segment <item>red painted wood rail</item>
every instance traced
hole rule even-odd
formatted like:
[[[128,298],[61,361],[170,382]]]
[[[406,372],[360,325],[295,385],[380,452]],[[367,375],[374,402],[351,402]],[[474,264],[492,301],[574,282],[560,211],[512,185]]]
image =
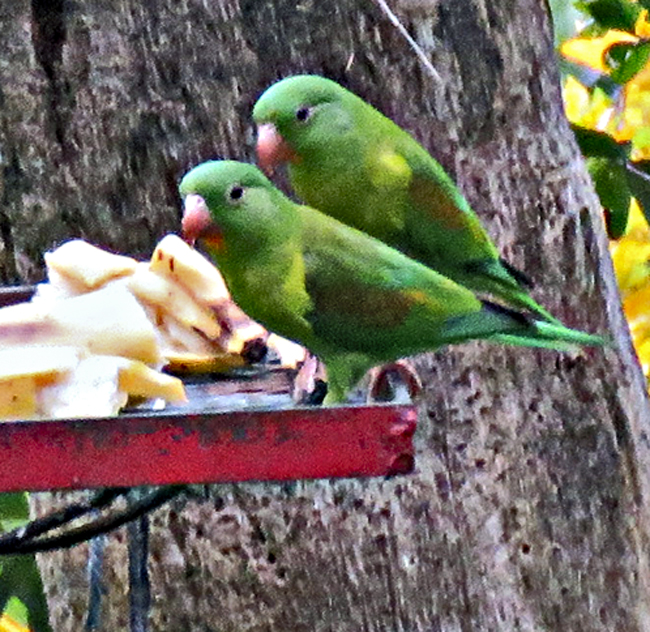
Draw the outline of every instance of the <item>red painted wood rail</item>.
[[[98,419],[9,422],[0,424],[0,491],[35,490],[191,483],[211,483],[256,480],[291,480],[317,478],[383,476],[410,472],[413,466],[412,437],[416,427],[415,410],[409,406],[360,406],[350,407],[261,411],[238,411],[184,416],[179,414],[151,414]]]

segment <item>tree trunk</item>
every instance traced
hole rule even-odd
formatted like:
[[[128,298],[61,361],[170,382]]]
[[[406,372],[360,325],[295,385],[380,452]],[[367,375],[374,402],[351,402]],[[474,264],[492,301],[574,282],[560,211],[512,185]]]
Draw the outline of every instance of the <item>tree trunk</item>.
[[[536,297],[565,323],[592,331],[612,331],[618,348],[569,354],[471,344],[422,357],[418,362],[426,388],[420,416],[416,474],[387,480],[212,487],[205,498],[179,501],[155,514],[150,565],[154,594],[152,630],[289,631],[295,632],[541,630],[650,630],[650,550],[648,408],[644,382],[623,320],[597,201],[563,113],[549,17],[542,0],[394,0],[390,3],[433,61],[441,80],[432,77],[377,5],[367,0],[217,0],[84,1],[6,0],[0,6],[0,161],[1,278],[6,282],[39,278],[42,252],[68,236],[80,236],[131,254],[148,254],[156,238],[180,225],[176,182],[189,167],[213,156],[252,159],[251,105],[264,88],[279,77],[305,71],[324,74],[348,86],[416,135],[453,175],[509,261],[537,280]],[[41,557],[56,631],[80,630],[86,601],[85,546]],[[103,630],[125,630],[127,620],[124,536],[112,536],[107,563],[108,591]],[[65,495],[38,498],[40,507],[68,501]]]

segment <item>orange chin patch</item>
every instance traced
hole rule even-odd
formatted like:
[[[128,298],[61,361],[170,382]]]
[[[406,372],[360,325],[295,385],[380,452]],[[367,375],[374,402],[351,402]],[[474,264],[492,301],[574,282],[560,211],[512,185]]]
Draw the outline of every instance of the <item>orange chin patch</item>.
[[[207,248],[212,250],[219,251],[223,250],[224,246],[224,241],[223,234],[217,226],[213,226],[210,230],[205,233],[201,236],[201,240]]]

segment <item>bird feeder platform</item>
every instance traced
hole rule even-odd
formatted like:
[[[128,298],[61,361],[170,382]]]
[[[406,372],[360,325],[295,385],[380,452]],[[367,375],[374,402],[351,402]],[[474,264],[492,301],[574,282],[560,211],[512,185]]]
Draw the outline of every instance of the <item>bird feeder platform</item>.
[[[132,410],[110,418],[68,419],[0,422],[0,492],[152,485],[214,483],[252,481],[283,481],[320,478],[389,476],[411,472],[414,463],[413,436],[416,426],[416,411],[413,405],[360,405],[329,407],[294,407],[290,398],[292,372],[263,366],[231,377],[214,377],[187,384],[189,405],[167,408],[163,411]],[[21,287],[0,289],[0,307],[29,299],[32,288]]]

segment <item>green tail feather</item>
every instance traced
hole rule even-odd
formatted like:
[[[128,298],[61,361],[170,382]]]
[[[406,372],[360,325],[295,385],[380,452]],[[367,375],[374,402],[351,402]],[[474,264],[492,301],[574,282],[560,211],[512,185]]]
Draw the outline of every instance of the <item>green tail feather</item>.
[[[552,323],[538,321],[534,323],[537,335],[546,340],[556,340],[579,345],[596,346],[608,346],[612,344],[612,340],[604,336],[592,334],[569,328],[565,326],[552,324]]]
[[[473,261],[468,267],[469,274],[461,276],[457,279],[450,274],[456,281],[476,291],[480,294],[487,293],[503,301],[509,306],[524,310],[538,317],[542,320],[555,325],[563,326],[561,322],[531,297],[523,286],[532,287],[532,282],[520,271],[502,259],[490,259],[481,261]]]
[[[513,334],[496,334],[487,338],[487,340],[505,345],[554,350],[560,352],[574,352],[581,346],[611,346],[612,341],[605,337],[587,334],[584,336],[591,336],[589,340],[581,343],[575,342],[568,342],[551,338],[534,338],[529,336]]]
[[[533,348],[548,349],[561,352],[570,352],[575,351],[578,347],[576,344],[566,343],[555,340],[551,340],[543,338],[539,339],[513,334],[496,334],[486,339],[490,341],[510,346],[516,346]]]
[[[523,293],[510,294],[505,292],[500,295],[504,298],[507,298],[512,305],[516,305],[525,309],[549,324],[561,327],[564,327],[560,320],[555,317],[528,295]]]
[[[560,351],[575,351],[578,346],[608,346],[612,344],[611,340],[606,337],[569,328],[561,324],[557,325],[541,321],[530,322],[531,329],[521,333],[500,333],[490,336],[489,340],[509,345],[549,349]]]
[[[480,338],[484,338],[494,342],[510,345],[568,351],[574,350],[578,346],[605,346],[611,344],[610,340],[602,336],[587,333],[564,326],[533,319],[523,314],[494,303],[484,302],[483,310],[447,321],[443,338],[450,343]]]

